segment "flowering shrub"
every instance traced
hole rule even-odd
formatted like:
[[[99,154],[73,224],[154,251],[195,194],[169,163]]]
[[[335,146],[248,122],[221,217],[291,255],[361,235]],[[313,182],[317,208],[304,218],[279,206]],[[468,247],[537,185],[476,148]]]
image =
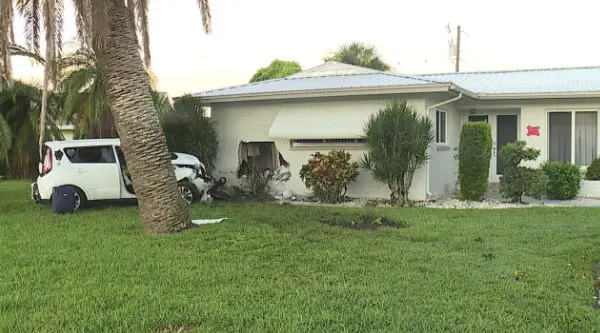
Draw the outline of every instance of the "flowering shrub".
[[[307,164],[303,165],[299,174],[306,187],[312,190],[315,197],[325,203],[335,203],[340,202],[346,193],[346,187],[348,183],[355,181],[358,175],[358,168],[359,166],[357,162],[350,162],[351,154],[341,150],[333,150],[326,155],[318,152],[312,155]]]

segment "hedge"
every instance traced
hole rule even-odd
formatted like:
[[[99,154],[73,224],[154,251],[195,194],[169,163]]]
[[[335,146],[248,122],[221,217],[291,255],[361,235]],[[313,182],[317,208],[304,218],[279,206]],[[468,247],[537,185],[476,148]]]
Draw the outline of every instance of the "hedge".
[[[460,190],[462,198],[466,200],[481,200],[488,188],[488,181],[491,157],[492,143],[491,126],[486,122],[466,122],[462,127],[460,135],[459,152],[458,156],[459,164],[459,178]]]

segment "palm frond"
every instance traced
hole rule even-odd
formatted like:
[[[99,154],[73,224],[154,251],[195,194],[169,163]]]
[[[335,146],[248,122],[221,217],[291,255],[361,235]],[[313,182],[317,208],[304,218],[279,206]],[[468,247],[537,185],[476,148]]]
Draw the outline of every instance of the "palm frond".
[[[28,49],[35,53],[40,53],[40,40],[42,13],[42,0],[17,0],[17,10],[25,19],[25,36]]]
[[[35,61],[39,64],[44,64],[45,60],[40,54],[30,51],[26,48],[22,46],[15,44],[11,44],[9,49],[10,51],[10,55],[15,56],[22,56],[27,57]]]
[[[76,23],[77,31],[77,35],[80,42],[84,47],[88,48],[92,47],[91,20],[91,4],[90,0],[73,0],[75,9]]]
[[[207,34],[211,34],[212,30],[212,20],[209,2],[209,0],[198,0],[198,4],[202,19],[203,29],[203,31]]]
[[[138,25],[140,30],[142,46],[144,58],[144,63],[146,67],[151,68],[150,38],[149,27],[149,0],[136,0],[136,10],[138,17]]]
[[[348,64],[385,71],[389,70],[390,66],[382,60],[381,56],[379,55],[375,46],[365,44],[356,41],[350,43],[341,45],[338,50],[327,57],[324,57],[324,62],[331,61],[335,61]]]
[[[91,4],[92,42],[94,49],[103,49],[109,29],[108,26],[108,5],[106,0],[90,0]]]

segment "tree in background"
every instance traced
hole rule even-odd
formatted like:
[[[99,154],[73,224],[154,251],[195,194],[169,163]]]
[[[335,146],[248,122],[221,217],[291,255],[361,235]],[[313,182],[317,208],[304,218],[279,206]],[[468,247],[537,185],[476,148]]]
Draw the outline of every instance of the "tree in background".
[[[110,111],[106,94],[99,72],[99,64],[92,50],[82,48],[73,53],[60,59],[61,69],[61,78],[56,89],[63,94],[63,106],[61,114],[61,119],[66,122],[74,124],[74,138],[79,139],[114,138],[118,137],[113,117]]]
[[[372,115],[365,126],[365,139],[368,152],[362,156],[361,163],[364,168],[370,170],[374,179],[387,184],[391,191],[390,198],[391,204],[398,204],[403,206],[409,203],[409,192],[415,172],[427,162],[429,144],[434,139],[432,122],[430,118],[419,115],[412,105],[408,104],[406,99],[389,101],[378,113]]]
[[[205,165],[209,171],[213,170],[217,154],[218,145],[217,134],[210,119],[206,117],[206,113],[203,107],[200,99],[189,95],[185,95],[176,99],[172,108],[168,107],[164,100],[165,96],[159,94],[155,94],[156,108],[161,120],[161,125],[165,134],[168,146],[171,151],[176,151],[193,155],[199,158]]]
[[[114,118],[110,110],[108,98],[102,81],[100,77],[100,65],[92,49],[81,48],[73,53],[65,56],[60,59],[61,76],[56,89],[63,99],[60,117],[62,121],[75,124],[74,139],[119,138],[116,128]],[[155,94],[155,78],[147,67],[146,71],[151,81],[151,92]],[[155,103],[155,107],[162,108],[163,105]],[[169,105],[168,100],[161,100]]]
[[[98,59],[102,81],[121,141],[121,147],[126,159],[138,200],[141,218],[147,233],[166,233],[177,232],[192,226],[190,215],[178,190],[164,133],[161,129],[158,116],[154,109],[149,79],[145,68],[150,67],[149,26],[149,0],[74,0],[75,18],[79,39],[83,47],[93,49]],[[62,48],[63,0],[17,0],[17,11],[25,18],[26,36],[30,49],[39,53],[41,32],[43,28],[46,49],[44,83],[44,92],[48,91],[58,68],[56,59],[60,59]],[[10,66],[7,45],[14,35],[13,22],[14,17],[13,0],[0,0],[0,76],[10,77]],[[204,32],[211,33],[211,18],[208,0],[198,0]],[[47,99],[43,95],[40,122],[40,141],[44,140],[45,123],[48,118],[45,113]],[[143,51],[143,61],[139,51],[140,46]],[[135,30],[140,32],[139,38]]]
[[[286,61],[275,59],[267,67],[263,67],[257,70],[257,71],[252,77],[249,82],[256,82],[274,79],[282,78],[296,73],[302,71],[302,69],[299,63],[295,61]]]
[[[34,179],[38,173],[38,140],[42,93],[42,88],[19,81],[10,82],[0,79],[0,175],[10,179]],[[45,140],[56,139],[60,140],[64,139],[60,130],[54,122],[50,120],[47,133]],[[49,93],[48,100],[48,113],[53,116],[58,113],[57,104],[58,106],[57,95]]]
[[[372,45],[369,45],[356,41],[347,44],[343,44],[339,49],[323,59],[324,62],[333,61],[339,62],[347,64],[370,68],[383,71],[387,71],[391,69],[390,65],[389,65],[382,60],[382,56],[378,54],[376,47]]]

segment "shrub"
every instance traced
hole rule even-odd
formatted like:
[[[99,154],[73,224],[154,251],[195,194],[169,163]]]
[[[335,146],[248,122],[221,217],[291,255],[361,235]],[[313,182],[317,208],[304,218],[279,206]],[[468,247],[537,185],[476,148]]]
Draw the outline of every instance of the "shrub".
[[[366,144],[368,152],[362,156],[361,163],[364,168],[370,170],[374,179],[387,184],[391,191],[390,198],[391,204],[399,204],[403,206],[409,202],[409,192],[415,171],[426,163],[429,157],[428,152],[429,144],[434,139],[433,126],[430,118],[418,115],[412,106],[407,104],[406,99],[389,101],[378,113],[371,116],[364,129]]]
[[[358,173],[358,163],[354,162],[350,162],[351,154],[341,150],[333,150],[325,155],[318,152],[312,155],[307,164],[303,165],[299,174],[306,187],[312,190],[314,195],[322,202],[327,203],[333,203],[340,202],[345,195],[347,184],[356,180]]]
[[[588,180],[600,180],[600,157],[596,157],[588,167],[585,174],[585,179]]]
[[[547,162],[542,165],[542,169],[545,173],[548,179],[546,190],[547,197],[550,199],[563,200],[569,200],[576,197],[580,190],[582,177],[579,168],[573,164],[560,162]]]
[[[188,95],[176,99],[172,109],[158,110],[163,130],[165,134],[167,143],[169,150],[193,155],[199,158],[204,164],[209,172],[213,170],[216,159],[218,148],[217,134],[210,119],[205,116],[205,112],[200,99]]]
[[[262,201],[266,201],[273,200],[273,198],[269,193],[270,189],[269,182],[272,178],[272,173],[267,170],[263,170],[250,162],[247,174],[243,176],[240,182],[241,186],[242,193],[247,197],[252,200]]]
[[[539,157],[541,151],[531,148],[526,148],[526,143],[523,141],[515,141],[517,142],[507,144],[503,146],[500,156],[504,164],[504,169],[503,174],[500,178],[500,190],[504,197],[511,198],[513,202],[522,202],[522,196],[526,195],[540,199],[546,190],[547,178],[543,170],[520,166],[521,161],[533,161]]]
[[[460,136],[459,151],[458,155],[459,165],[459,176],[460,192],[463,199],[470,200],[481,200],[488,188],[488,181],[491,157],[492,143],[491,126],[486,122],[468,122],[462,125]]]

